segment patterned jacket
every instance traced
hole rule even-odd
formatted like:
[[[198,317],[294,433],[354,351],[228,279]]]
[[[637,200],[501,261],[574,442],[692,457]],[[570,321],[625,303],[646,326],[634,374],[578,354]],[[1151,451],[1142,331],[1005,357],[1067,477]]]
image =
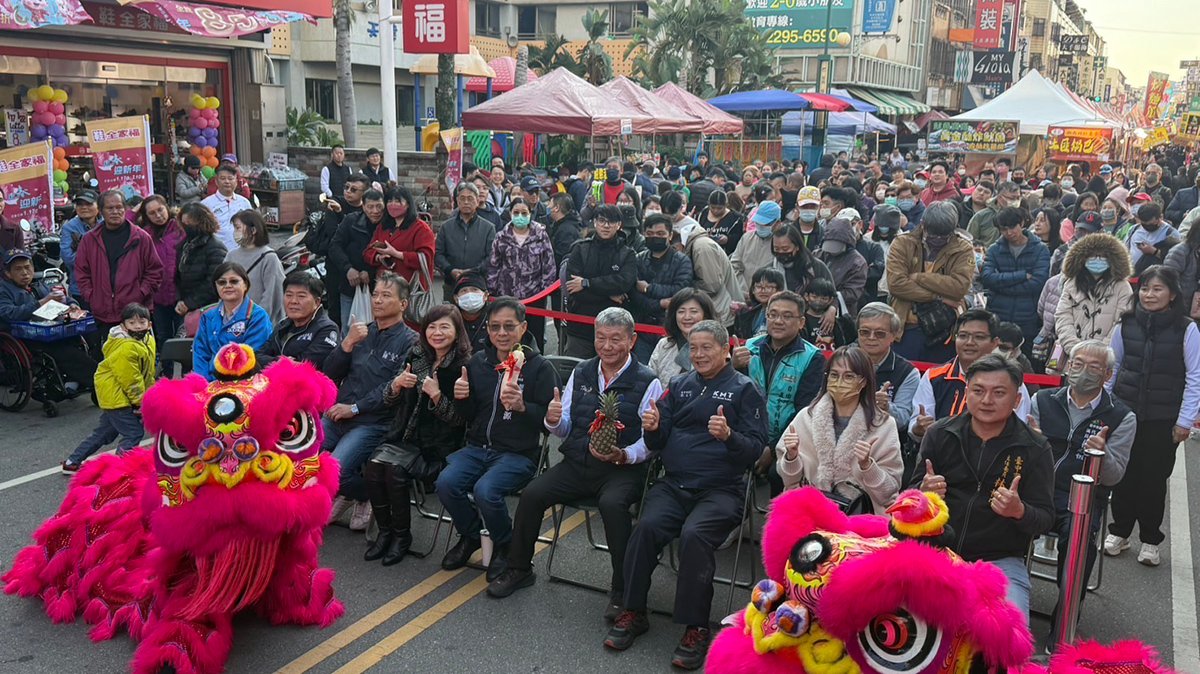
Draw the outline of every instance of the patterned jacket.
[[[488,285],[492,296],[509,296],[521,299],[534,295],[548,288],[558,277],[558,270],[555,261],[553,246],[544,226],[535,222],[530,225],[528,237],[523,244],[519,244],[511,224],[507,226],[496,235],[492,248],[488,268]]]

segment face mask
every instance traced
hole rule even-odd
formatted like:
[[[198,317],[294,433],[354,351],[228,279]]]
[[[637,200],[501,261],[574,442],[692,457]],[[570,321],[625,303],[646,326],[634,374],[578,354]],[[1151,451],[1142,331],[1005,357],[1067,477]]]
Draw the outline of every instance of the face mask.
[[[645,239],[645,244],[648,250],[654,253],[659,253],[665,251],[669,244],[668,239],[660,237],[649,237]]]
[[[965,169],[959,169],[956,173],[960,176],[965,176],[967,172],[966,171]]]
[[[838,241],[828,241],[823,244],[822,248],[827,254],[835,256],[843,253],[847,250],[847,246],[845,243]]]
[[[408,204],[403,202],[393,202],[388,204],[386,208],[389,215],[396,219],[402,219],[407,214],[408,208]]]
[[[885,236],[889,234],[892,229],[889,227],[876,225],[876,231],[880,234]]]
[[[898,200],[896,204],[902,211],[906,212],[912,209],[915,205],[916,201],[913,199],[904,199],[902,200]]]
[[[977,268],[982,268],[984,261],[984,255],[981,253],[975,253],[975,260]]]
[[[913,182],[917,187],[922,189],[926,187],[928,183],[925,179],[918,179]]]
[[[1061,187],[1068,190],[1073,188],[1074,182],[1070,179],[1064,179],[1061,183]]]
[[[644,211],[644,215],[647,216],[654,214],[661,214],[661,209],[653,207],[648,208]]]
[[[616,172],[608,172],[606,180],[607,184],[614,186],[622,183],[623,179],[620,173]]]
[[[789,268],[794,264],[796,258],[796,254],[790,254],[786,255],[776,255],[775,258],[782,266]]]
[[[893,196],[884,198],[884,203],[890,205],[897,206],[898,202],[897,198]]]
[[[1158,183],[1158,176],[1155,174],[1146,174],[1146,183],[1149,185],[1154,185]]]
[[[950,235],[936,235],[927,233],[924,238],[926,243],[932,247],[939,248],[944,246],[949,242]]]
[[[812,223],[816,221],[818,215],[817,211],[809,210],[800,210],[799,213],[799,220],[805,223]]]
[[[1105,258],[1098,257],[1094,258],[1090,258],[1085,262],[1085,267],[1089,272],[1097,275],[1102,274],[1109,269],[1109,261]]]
[[[1106,222],[1114,222],[1117,218],[1117,214],[1115,209],[1104,209],[1100,211],[1102,220]]]
[[[127,330],[127,334],[132,338],[139,340],[144,339],[148,334],[150,330],[143,330],[139,331]]]
[[[881,190],[876,192],[875,198],[877,202],[881,203],[885,201],[886,197],[886,190]]]
[[[515,228],[520,229],[526,229],[530,224],[531,216],[526,214],[527,215],[512,215],[512,223]]]
[[[832,214],[832,209],[828,208],[821,208],[818,212],[820,219],[826,220],[830,218]]]
[[[772,237],[772,227],[769,225],[762,225],[756,224],[755,232],[757,236],[764,239]]]
[[[827,391],[836,403],[841,403],[849,401],[857,397],[862,388],[862,384],[853,384],[845,382],[833,382],[831,381],[827,383]]]
[[[458,297],[457,301],[459,308],[468,313],[475,313],[479,311],[484,307],[485,301],[485,294],[481,292],[471,292]]]
[[[1103,375],[1097,374],[1087,369],[1082,369],[1078,371],[1072,369],[1067,371],[1067,379],[1070,386],[1084,393],[1093,393],[1099,391],[1104,384]]]

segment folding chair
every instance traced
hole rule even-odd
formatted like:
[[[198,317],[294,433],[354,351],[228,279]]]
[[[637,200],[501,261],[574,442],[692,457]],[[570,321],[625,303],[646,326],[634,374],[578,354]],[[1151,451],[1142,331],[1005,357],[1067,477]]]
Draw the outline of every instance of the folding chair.
[[[164,375],[170,378],[179,378],[191,371],[193,359],[192,347],[194,339],[186,338],[172,338],[164,341],[159,355]]]
[[[1038,552],[1036,548],[1036,539],[1029,546],[1026,557],[1026,564],[1030,577],[1051,582],[1057,584],[1057,555],[1065,555],[1067,550],[1058,548],[1057,544],[1065,542],[1060,539],[1056,533],[1051,533],[1044,534],[1041,538],[1055,542],[1056,555],[1052,556]],[[1097,562],[1093,581],[1090,576],[1085,589],[1089,592],[1096,592],[1101,586],[1103,578],[1103,571],[1105,555],[1103,549],[1103,541],[1108,521],[1108,513],[1107,500],[1105,500],[1105,506],[1101,515],[1101,525],[1096,537]],[[1053,571],[1044,571],[1034,567],[1035,563],[1052,567]]]

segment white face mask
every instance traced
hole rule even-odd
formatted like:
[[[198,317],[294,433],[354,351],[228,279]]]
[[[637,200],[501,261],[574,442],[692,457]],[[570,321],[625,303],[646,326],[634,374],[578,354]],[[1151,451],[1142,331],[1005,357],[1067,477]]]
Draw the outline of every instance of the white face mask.
[[[470,313],[475,313],[482,309],[485,303],[485,294],[481,292],[472,292],[459,296],[457,299],[458,306],[464,311]]]

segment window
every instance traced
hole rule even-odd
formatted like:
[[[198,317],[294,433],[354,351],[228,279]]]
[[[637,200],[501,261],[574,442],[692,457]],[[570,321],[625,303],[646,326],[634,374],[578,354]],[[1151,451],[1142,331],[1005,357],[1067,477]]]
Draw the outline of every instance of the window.
[[[1046,30],[1045,19],[1034,19],[1032,33],[1032,37],[1044,37]]]
[[[482,0],[476,0],[475,5],[475,33],[478,35],[492,37],[499,37],[500,33],[500,7],[499,3]]]
[[[1062,28],[1061,24],[1056,23],[1051,26],[1051,39],[1055,44],[1059,43],[1061,38],[1062,32]]]
[[[337,116],[336,111],[336,88],[335,81],[315,79],[305,79],[305,103],[307,108],[312,110],[329,120],[336,120]]]
[[[517,30],[519,39],[527,40],[536,39],[543,36],[557,34],[556,21],[556,7],[536,6],[519,6],[518,11],[518,26]]]
[[[1037,70],[1041,71],[1043,66],[1041,54],[1032,54],[1030,57],[1030,69]]]
[[[631,36],[633,28],[637,25],[638,17],[644,17],[648,15],[648,5],[644,2],[629,2],[625,3],[612,3],[609,7],[609,38],[627,38]]]
[[[414,90],[412,86],[401,85],[396,87],[397,123],[403,126],[415,126],[414,113]]]

